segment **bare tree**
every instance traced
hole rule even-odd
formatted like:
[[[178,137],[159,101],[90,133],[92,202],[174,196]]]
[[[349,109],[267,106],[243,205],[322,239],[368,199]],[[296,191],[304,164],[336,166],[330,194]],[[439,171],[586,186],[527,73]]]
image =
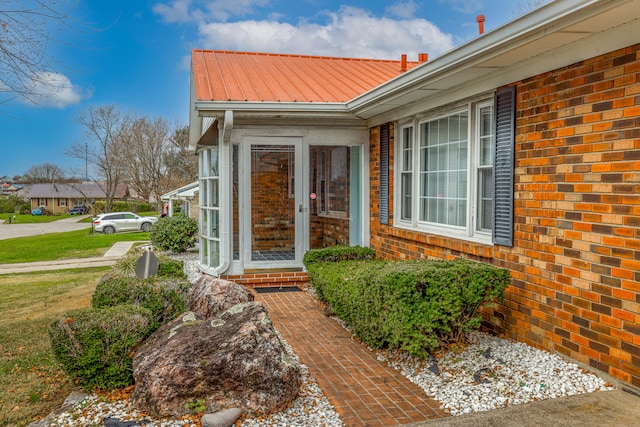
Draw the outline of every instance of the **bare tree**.
[[[124,178],[137,193],[140,198],[160,204],[161,183],[165,175],[165,169],[163,161],[164,154],[168,147],[169,126],[165,119],[159,118],[151,119],[144,117],[136,119],[128,118],[126,119],[117,136],[122,152],[122,158],[125,169]]]
[[[124,166],[122,159],[122,150],[121,141],[119,137],[123,122],[123,114],[112,104],[107,106],[91,107],[79,113],[77,122],[84,127],[87,143],[75,143],[67,150],[66,154],[72,157],[84,160],[91,165],[95,173],[93,180],[101,186],[105,193],[106,199],[106,210],[110,213],[113,200],[116,195],[118,185],[123,182]]]
[[[58,166],[52,163],[45,163],[32,166],[24,173],[24,179],[33,183],[50,183],[65,181],[65,175],[62,169]]]
[[[188,126],[184,126],[178,125],[169,139],[169,149],[164,155],[164,162],[167,174],[163,184],[163,193],[167,192],[192,182],[198,179],[198,168],[197,155],[188,149]]]
[[[75,2],[74,0],[0,0],[0,92],[3,96],[0,103],[6,102],[17,97],[23,97],[37,103],[38,87],[60,84],[51,80],[50,73],[53,68],[52,59],[48,52],[48,48],[53,40],[52,35],[57,28],[69,26],[69,14]]]

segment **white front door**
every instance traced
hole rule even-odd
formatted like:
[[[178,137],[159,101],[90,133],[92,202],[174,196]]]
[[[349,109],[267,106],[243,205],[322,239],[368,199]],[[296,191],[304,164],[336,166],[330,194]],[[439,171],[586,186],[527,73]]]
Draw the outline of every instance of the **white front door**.
[[[248,196],[244,205],[246,209],[238,215],[243,221],[246,239],[243,252],[244,264],[247,269],[301,267],[304,253],[308,247],[308,234],[305,230],[308,219],[308,206],[302,197],[303,191],[307,191],[308,183],[303,183],[303,171],[304,163],[302,139],[294,137],[262,137],[249,139],[243,164],[251,166],[245,173],[244,185]]]

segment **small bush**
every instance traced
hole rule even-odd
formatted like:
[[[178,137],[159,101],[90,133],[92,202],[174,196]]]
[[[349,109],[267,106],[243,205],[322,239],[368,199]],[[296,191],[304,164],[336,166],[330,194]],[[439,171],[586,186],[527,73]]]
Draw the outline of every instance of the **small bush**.
[[[124,387],[133,384],[132,368],[131,367],[133,351],[152,331],[149,311],[143,308],[130,305],[121,305],[98,310],[87,309],[71,312],[51,325],[50,335],[53,353],[65,372],[87,389],[94,388],[107,389]]]
[[[131,206],[128,202],[120,201],[113,201],[112,204],[111,208],[111,212],[124,212],[131,211]]]
[[[159,262],[157,276],[164,278],[177,278],[181,279],[186,277],[184,270],[184,262],[170,258],[165,256],[166,257],[159,257]]]
[[[325,262],[334,262],[352,260],[371,260],[375,259],[375,251],[369,248],[357,246],[349,246],[340,245],[321,249],[313,249],[306,252],[303,258],[303,262],[306,267],[313,264]]]
[[[440,346],[462,340],[469,331],[479,328],[482,319],[478,311],[483,304],[503,297],[504,290],[510,282],[510,275],[507,270],[476,262],[458,260],[454,261],[426,261],[404,262],[355,261],[311,264],[308,268],[310,279],[320,299],[327,302],[336,315],[352,327],[355,334],[366,343],[376,348],[388,346],[400,348],[415,356],[423,357]]]
[[[111,270],[111,275],[119,277],[133,277],[136,275],[136,271],[137,261],[140,255],[136,254],[129,254],[121,258],[116,261]]]
[[[175,253],[179,253],[183,252],[196,241],[197,237],[198,225],[197,221],[182,214],[175,214],[174,216],[162,218],[153,225],[150,231],[150,239],[155,248],[162,250],[169,250]]]
[[[150,212],[155,210],[151,205],[150,203],[144,202],[139,202],[137,203],[131,203],[131,205],[132,211],[137,213],[140,212]]]
[[[154,330],[173,319],[186,310],[187,295],[190,285],[186,280],[152,278],[144,280],[133,277],[105,277],[97,286],[92,299],[92,307],[98,309],[108,307],[113,307],[123,304],[129,304],[142,307],[149,310],[151,325]]]

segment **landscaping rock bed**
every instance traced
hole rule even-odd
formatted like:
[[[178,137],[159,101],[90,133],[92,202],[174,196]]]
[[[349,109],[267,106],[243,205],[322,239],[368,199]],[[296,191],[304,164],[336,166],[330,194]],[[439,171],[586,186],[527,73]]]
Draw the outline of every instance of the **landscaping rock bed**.
[[[402,372],[407,378],[424,389],[426,395],[440,401],[442,409],[454,415],[487,410],[534,401],[613,389],[613,386],[596,375],[581,368],[577,364],[568,362],[558,356],[518,343],[477,332],[469,335],[470,344],[459,351],[452,349],[439,357],[419,359],[398,351],[375,350],[379,359]],[[256,419],[244,419],[239,422],[240,427],[289,427],[293,426],[318,427],[340,427],[344,426],[339,416],[322,392],[304,364],[299,364],[302,382],[298,397],[285,409],[269,416]],[[128,399],[107,403],[95,395],[91,395],[76,407],[56,417],[46,425],[53,427],[76,427],[102,423],[105,418],[116,418],[125,422],[132,421],[150,427],[200,426],[199,422],[192,419],[156,420],[144,413],[136,412]],[[203,275],[197,270],[197,255],[181,255],[190,282],[194,283]],[[286,341],[282,341],[289,354],[294,354]]]

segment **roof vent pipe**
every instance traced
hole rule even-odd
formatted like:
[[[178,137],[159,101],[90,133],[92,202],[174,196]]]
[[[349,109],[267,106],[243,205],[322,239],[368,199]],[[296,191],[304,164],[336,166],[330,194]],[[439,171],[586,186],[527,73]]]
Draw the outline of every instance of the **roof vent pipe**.
[[[420,53],[418,56],[418,62],[423,63],[428,61],[428,53]]]
[[[485,16],[481,14],[476,17],[476,22],[477,20],[479,33],[481,36],[484,32],[484,28]]]
[[[403,72],[407,71],[407,54],[402,54],[401,57],[401,67],[400,71]]]

